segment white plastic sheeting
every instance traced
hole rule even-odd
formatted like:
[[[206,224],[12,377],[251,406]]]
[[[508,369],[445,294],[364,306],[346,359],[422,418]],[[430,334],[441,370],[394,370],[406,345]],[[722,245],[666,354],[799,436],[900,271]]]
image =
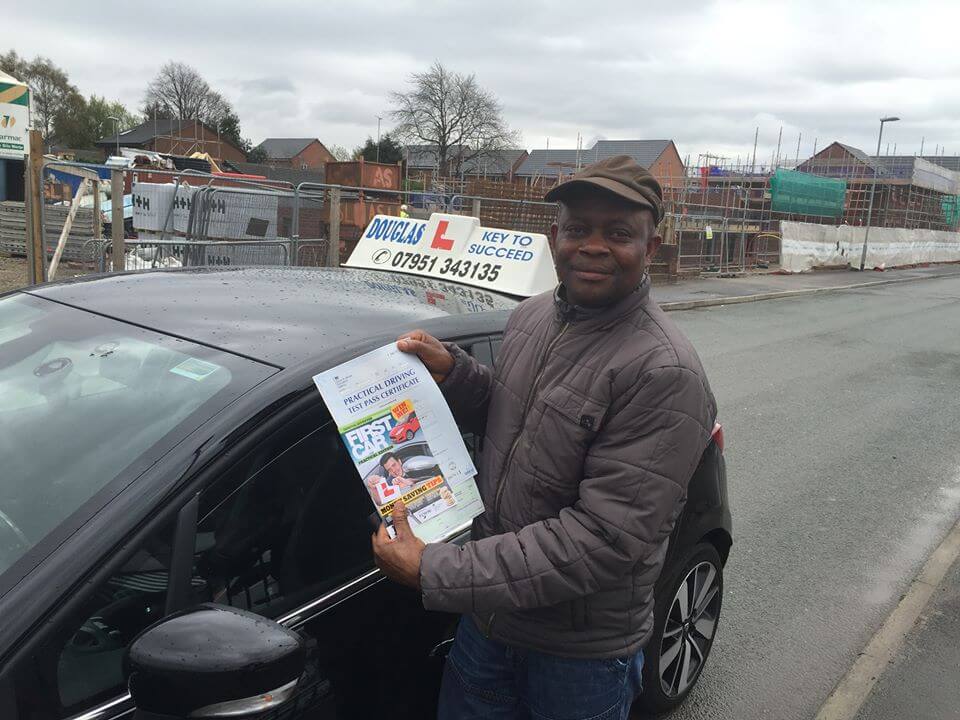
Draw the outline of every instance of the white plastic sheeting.
[[[788,272],[807,272],[816,268],[852,265],[859,268],[865,232],[865,227],[844,225],[836,226],[783,221],[781,225],[781,269]],[[960,234],[954,232],[870,227],[865,269],[886,268],[927,263],[954,262],[960,261]]]

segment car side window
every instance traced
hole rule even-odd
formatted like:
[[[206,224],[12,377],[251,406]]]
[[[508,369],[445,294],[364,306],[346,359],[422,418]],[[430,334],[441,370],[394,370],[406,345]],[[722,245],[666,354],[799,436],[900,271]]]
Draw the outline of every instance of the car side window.
[[[332,422],[327,422],[311,431],[264,464],[254,456],[225,475],[201,497],[201,518],[198,524],[195,553],[194,577],[202,579],[203,599],[242,608],[275,618],[373,568],[370,540],[372,527],[367,518],[374,509]]]
[[[137,634],[163,616],[168,584],[173,531],[171,523],[141,543],[118,571],[96,589],[77,613],[50,637],[32,657],[32,668],[17,684],[18,705],[22,717],[68,717],[124,693],[125,687],[122,660],[127,646]]]
[[[473,342],[466,348],[467,352],[483,365],[492,367],[494,359],[488,338],[482,338]]]
[[[492,368],[494,361],[491,345],[487,338],[480,338],[468,342],[464,342],[461,346],[466,352],[482,364]],[[475,433],[463,433],[463,440],[472,458],[476,459],[476,454],[480,448],[480,440]]]

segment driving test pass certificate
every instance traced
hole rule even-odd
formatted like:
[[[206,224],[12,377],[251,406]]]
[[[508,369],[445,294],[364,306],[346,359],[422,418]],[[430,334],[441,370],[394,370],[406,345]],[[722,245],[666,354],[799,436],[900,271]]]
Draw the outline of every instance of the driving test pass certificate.
[[[392,511],[396,502],[401,499],[408,508],[411,528],[423,542],[441,541],[484,511],[475,480],[476,470],[452,414],[437,385],[418,357],[401,351],[392,343],[316,375],[313,379],[331,414],[343,442],[378,513],[393,536]]]

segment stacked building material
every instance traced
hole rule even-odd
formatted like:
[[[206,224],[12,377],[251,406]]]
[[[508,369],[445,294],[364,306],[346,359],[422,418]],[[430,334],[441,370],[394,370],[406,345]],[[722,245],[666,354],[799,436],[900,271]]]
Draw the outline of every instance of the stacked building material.
[[[25,256],[26,250],[27,216],[23,202],[5,201],[0,204],[0,254],[11,256]],[[93,246],[87,242],[94,238],[94,217],[92,208],[81,208],[78,212],[71,228],[63,254],[63,260],[82,262],[89,262],[93,260]],[[44,210],[45,237],[48,255],[52,255],[60,236],[69,211],[69,205],[47,205]]]

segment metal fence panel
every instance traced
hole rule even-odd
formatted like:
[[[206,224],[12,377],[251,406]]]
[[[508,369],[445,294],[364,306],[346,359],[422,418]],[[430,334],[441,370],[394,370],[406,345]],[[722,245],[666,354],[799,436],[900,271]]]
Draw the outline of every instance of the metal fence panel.
[[[228,267],[289,266],[292,255],[289,240],[239,241],[204,241],[182,240],[137,239],[126,241],[127,251],[124,269],[130,270],[189,267]],[[100,241],[87,248],[88,258],[102,270],[112,269],[112,260],[110,256],[111,245],[109,241]]]

